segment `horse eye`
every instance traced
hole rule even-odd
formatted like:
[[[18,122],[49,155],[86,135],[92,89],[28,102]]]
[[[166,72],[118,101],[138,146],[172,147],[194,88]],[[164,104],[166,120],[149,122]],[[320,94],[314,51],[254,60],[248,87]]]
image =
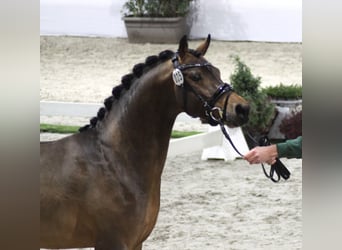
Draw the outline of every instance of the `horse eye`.
[[[190,76],[193,81],[200,81],[202,79],[200,74],[193,74]]]

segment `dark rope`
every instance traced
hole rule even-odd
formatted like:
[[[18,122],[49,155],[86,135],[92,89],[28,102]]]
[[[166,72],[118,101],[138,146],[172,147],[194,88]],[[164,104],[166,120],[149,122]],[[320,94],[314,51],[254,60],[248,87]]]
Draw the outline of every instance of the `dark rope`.
[[[238,150],[232,141],[229,135],[224,126],[223,122],[221,121],[219,124],[222,132],[227,140],[228,140],[233,148],[236,152],[237,153],[242,157],[244,157]]]
[[[268,175],[263,164],[261,164],[264,172],[266,176],[274,182],[278,182],[282,176],[286,181],[290,176],[290,172],[280,160],[277,156],[275,163],[271,165],[270,170]],[[259,146],[267,146],[271,145],[271,144],[267,136],[263,136],[259,141]],[[274,173],[275,171],[277,175],[277,179],[276,179],[273,177]]]
[[[261,163],[262,168],[264,173],[266,177],[270,179],[274,182],[279,182],[281,178],[281,177],[286,180],[290,177],[290,172],[280,160],[281,159],[277,158],[275,163],[271,165],[269,173],[268,174],[263,163]],[[244,157],[237,149],[231,139],[229,135],[224,126],[223,121],[220,121],[220,126],[223,133],[225,137],[230,143],[231,145],[238,154],[242,157]],[[263,137],[258,142],[247,132],[247,134],[249,138],[253,141],[255,145],[264,146],[268,146],[272,144],[270,142],[267,136]],[[276,173],[276,178],[274,177],[274,173]]]
[[[277,156],[275,163],[271,165],[269,172],[268,174],[263,163],[261,163],[262,168],[264,173],[266,177],[270,179],[274,182],[279,182],[281,178],[281,177],[285,180],[289,179],[291,173],[289,171],[285,166],[280,160]],[[262,146],[267,146],[271,145],[271,144],[267,136],[265,136],[259,139],[259,142],[258,142],[252,137],[248,131],[247,132],[247,136],[252,140],[255,145]],[[274,177],[274,173],[276,173],[276,178]]]

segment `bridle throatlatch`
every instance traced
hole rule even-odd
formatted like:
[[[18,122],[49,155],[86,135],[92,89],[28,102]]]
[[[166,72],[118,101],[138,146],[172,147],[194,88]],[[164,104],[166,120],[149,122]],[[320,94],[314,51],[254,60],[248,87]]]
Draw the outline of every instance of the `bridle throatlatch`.
[[[225,137],[229,142],[233,148],[242,158],[244,157],[238,150],[231,139],[224,125],[224,121],[226,120],[226,109],[228,101],[230,94],[234,91],[232,87],[228,84],[223,82],[219,79],[217,79],[219,85],[217,89],[213,95],[207,101],[199,94],[185,81],[182,71],[192,68],[199,67],[205,67],[213,74],[208,67],[213,67],[211,63],[205,62],[206,63],[186,64],[180,64],[178,60],[178,55],[177,53],[173,56],[172,61],[174,69],[172,75],[174,83],[183,90],[183,96],[184,110],[187,111],[187,91],[193,92],[198,99],[202,102],[209,124],[213,126],[220,125],[221,130]],[[286,181],[289,177],[290,173],[287,169],[281,162],[277,157],[276,163],[271,166],[269,174],[267,173],[263,164],[261,164],[265,175],[274,182],[278,182],[282,176]],[[219,107],[215,106],[216,102],[226,93],[227,93],[224,104],[223,110]],[[273,176],[275,172],[277,175],[277,180]],[[267,146],[261,144],[261,141],[258,146]],[[249,135],[254,142],[256,141]]]

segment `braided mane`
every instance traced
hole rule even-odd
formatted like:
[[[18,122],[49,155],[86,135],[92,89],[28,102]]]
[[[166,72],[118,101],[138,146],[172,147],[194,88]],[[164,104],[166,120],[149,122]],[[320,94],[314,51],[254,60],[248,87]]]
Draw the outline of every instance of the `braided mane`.
[[[158,64],[166,61],[172,58],[175,53],[170,50],[165,50],[157,55],[153,55],[146,58],[144,63],[139,63],[135,65],[132,70],[132,73],[124,75],[121,80],[121,84],[114,87],[112,91],[112,95],[108,97],[104,100],[104,106],[99,109],[96,116],[90,119],[90,123],[78,129],[80,133],[81,132],[91,129],[96,128],[97,123],[103,120],[107,111],[108,113],[111,109],[114,101],[119,99],[122,94],[124,90],[129,90],[132,84],[145,73],[149,70],[154,67]]]
[[[90,119],[90,123],[78,129],[80,133],[89,129],[96,128],[97,123],[105,118],[105,114],[111,110],[114,100],[119,100],[119,99],[123,92],[123,90],[129,90],[134,81],[139,78],[145,73],[149,70],[157,65],[170,59],[174,56],[174,52],[170,50],[164,50],[157,55],[153,55],[146,58],[144,63],[139,63],[135,65],[132,70],[132,73],[124,75],[121,79],[121,84],[116,86],[112,90],[112,95],[108,97],[104,100],[104,106],[99,109],[96,116]],[[201,56],[201,53],[195,50],[189,49],[188,53],[189,52],[197,58]]]

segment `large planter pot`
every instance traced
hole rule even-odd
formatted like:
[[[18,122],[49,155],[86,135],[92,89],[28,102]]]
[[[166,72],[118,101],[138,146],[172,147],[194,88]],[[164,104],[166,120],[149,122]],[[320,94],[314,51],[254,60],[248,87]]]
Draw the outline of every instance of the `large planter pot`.
[[[189,28],[186,21],[186,17],[157,18],[139,17],[124,17],[123,20],[124,20],[128,37],[128,41],[131,43],[178,43],[181,38],[189,33]]]
[[[298,108],[301,109],[302,103],[302,99],[289,100],[277,99],[271,99],[271,103],[273,103],[277,106],[283,107],[287,107],[291,109],[292,110],[297,110]]]

